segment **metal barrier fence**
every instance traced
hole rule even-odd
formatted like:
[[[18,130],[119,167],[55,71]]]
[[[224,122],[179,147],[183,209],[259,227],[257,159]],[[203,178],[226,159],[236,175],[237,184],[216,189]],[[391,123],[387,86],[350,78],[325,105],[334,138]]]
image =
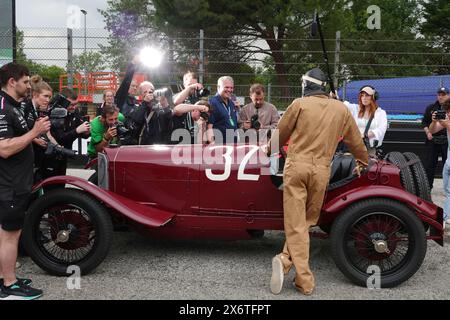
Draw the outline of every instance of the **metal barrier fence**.
[[[222,37],[197,32],[171,38],[160,38],[156,44],[165,50],[165,63],[157,70],[145,71],[157,86],[181,84],[183,73],[188,69],[198,72],[204,84],[215,91],[217,78],[224,75],[229,75],[235,78],[235,93],[239,96],[247,96],[249,87],[253,82],[262,82],[267,88],[267,98],[281,109],[285,108],[293,99],[301,95],[300,75],[311,67],[324,65],[318,39],[284,39],[290,50],[283,50],[284,61],[277,63],[283,67],[284,73],[280,72],[267,52],[269,47],[262,40],[247,43],[246,49],[220,47]],[[393,78],[450,74],[450,54],[443,49],[433,48],[433,43],[422,40],[391,40],[341,39],[338,32],[335,39],[326,39],[333,74],[337,86],[342,87],[352,80]],[[17,37],[18,57],[29,62],[33,73],[43,71],[42,65],[47,66],[53,65],[60,68],[46,77],[52,86],[58,86],[57,72],[66,73],[70,71],[123,71],[124,63],[129,57],[134,48],[120,48],[110,44],[110,34],[105,29],[89,29],[85,30],[81,29],[34,29],[27,28],[19,30]],[[80,59],[84,54],[88,58]]]

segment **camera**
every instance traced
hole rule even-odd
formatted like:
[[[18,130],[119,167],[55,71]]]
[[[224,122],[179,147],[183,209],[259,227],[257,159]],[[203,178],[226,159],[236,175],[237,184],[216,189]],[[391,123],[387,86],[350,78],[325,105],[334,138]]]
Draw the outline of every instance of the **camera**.
[[[173,102],[173,93],[171,89],[169,88],[161,88],[163,89],[158,89],[153,92],[154,97],[156,98],[160,97],[164,97],[166,98],[168,102],[170,107],[173,107],[174,103]]]
[[[445,120],[447,117],[447,112],[444,110],[437,110],[436,113],[435,118],[438,120]]]
[[[209,116],[208,112],[200,112],[200,117],[203,118],[207,123],[209,120]]]
[[[115,128],[117,131],[117,137],[120,142],[120,145],[129,145],[133,144],[132,141],[132,139],[131,130],[125,126],[125,124],[121,122],[114,123],[116,124],[111,125],[111,128]]]
[[[258,114],[256,114],[252,116],[250,120],[251,124],[251,128],[256,129],[254,130],[259,130],[261,127],[261,123],[259,122],[259,118]]]
[[[50,105],[49,110],[50,111],[57,108],[61,108],[66,109],[70,106],[71,102],[63,95],[59,93],[55,95]]]
[[[210,94],[211,93],[210,90],[206,88],[201,88],[203,89],[197,89],[193,95],[195,98],[199,98],[208,97]]]
[[[76,151],[59,146],[49,141],[49,139],[45,136],[44,135],[44,139],[47,143],[47,148],[45,151],[45,155],[48,156],[64,157],[73,158],[75,157],[77,152]]]
[[[68,115],[67,108],[71,103],[64,95],[60,94],[56,94],[51,103],[47,111],[39,111],[39,117],[49,117],[51,124],[52,128],[59,129],[64,127],[65,119]]]

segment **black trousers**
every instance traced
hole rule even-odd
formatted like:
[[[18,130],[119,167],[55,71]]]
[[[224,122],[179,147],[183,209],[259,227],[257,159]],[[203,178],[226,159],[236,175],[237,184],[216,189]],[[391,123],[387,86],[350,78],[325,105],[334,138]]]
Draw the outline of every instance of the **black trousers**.
[[[436,144],[431,141],[427,141],[426,143],[427,159],[425,167],[430,187],[430,188],[434,188],[433,187],[434,178],[439,156],[443,157],[442,158],[442,163],[445,163],[447,158],[448,144]]]

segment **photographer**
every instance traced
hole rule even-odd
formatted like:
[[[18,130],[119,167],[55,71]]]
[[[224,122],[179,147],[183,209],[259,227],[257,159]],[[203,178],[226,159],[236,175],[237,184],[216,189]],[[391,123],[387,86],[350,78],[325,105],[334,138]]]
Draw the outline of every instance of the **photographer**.
[[[39,118],[47,116],[50,101],[52,97],[52,88],[37,75],[36,75],[31,78],[31,94],[32,98],[23,104],[23,116],[27,123],[28,128],[32,129],[35,123]],[[48,176],[45,172],[43,164],[47,161],[47,156],[45,154],[48,147],[49,143],[58,144],[57,142],[50,132],[46,133],[46,134],[34,139],[33,141],[34,161],[34,165],[36,169],[35,173],[34,182],[40,181]]]
[[[190,71],[184,74],[183,79],[184,90],[177,94],[174,98],[174,105],[176,106],[183,103],[188,104],[194,104],[200,100],[200,98],[209,96],[210,92],[208,89],[204,88],[202,84],[198,83],[198,79],[196,74]]]
[[[170,107],[168,100],[172,98],[171,90],[163,89],[159,90],[159,103],[155,98],[154,91],[154,87],[152,83],[146,81],[141,84],[139,88],[143,101],[140,106],[131,112],[127,120],[127,126],[130,130],[133,137],[134,144],[144,145],[163,144],[168,144],[170,143],[172,128],[172,110]]]
[[[213,108],[208,125],[208,140],[212,143],[224,144],[237,142],[237,137],[236,133],[237,127],[237,114],[235,105],[231,98],[234,90],[234,79],[228,76],[223,76],[218,79],[217,94],[208,101]]]
[[[432,134],[429,129],[432,122],[432,115],[435,111],[442,110],[442,106],[447,99],[450,98],[450,89],[445,87],[437,89],[437,101],[427,107],[424,113],[422,121],[422,126],[426,135],[426,147],[427,149],[426,170],[430,187],[432,190],[436,168],[440,155],[442,158],[442,162],[445,163],[447,158],[447,154],[448,144],[446,136],[446,132],[444,129]]]
[[[26,67],[15,63],[8,63],[0,68],[0,203],[0,279],[0,299],[20,299],[29,300],[39,298],[43,294],[42,290],[31,288],[31,279],[18,279],[15,274],[15,268],[18,251],[18,244],[24,222],[25,214],[31,194],[33,179],[33,149],[31,145],[34,139],[48,132],[50,128],[50,123],[47,117],[36,120],[33,129],[29,129],[20,109],[21,105],[19,101],[25,98],[30,87],[29,71]]]
[[[270,136],[270,132],[276,128],[280,117],[275,106],[265,101],[265,93],[264,86],[260,84],[255,84],[250,87],[249,95],[252,101],[251,103],[244,106],[241,110],[239,114],[242,130],[248,130],[252,129],[257,131],[258,142],[265,143]]]
[[[101,116],[96,117],[90,124],[90,132],[91,138],[90,142],[88,146],[88,155],[90,160],[97,158],[97,152],[103,152],[106,147],[110,144],[118,144],[117,131],[117,125],[121,122],[125,121],[125,117],[120,113],[118,107],[114,106],[106,106],[103,108]]]
[[[138,83],[133,80],[134,74],[137,68],[139,57],[135,56],[129,65],[128,63],[126,74],[119,88],[116,93],[114,100],[115,103],[118,107],[121,113],[126,117],[139,105],[137,99],[136,101],[136,96],[138,92]]]
[[[432,113],[432,121],[429,127],[429,133],[434,134],[443,130],[446,134],[447,141],[450,139],[450,98],[442,103],[442,110],[437,110]],[[449,156],[450,150],[447,150],[447,156],[444,165],[442,174],[443,178],[443,186],[445,194],[443,226],[445,227],[445,223],[450,224],[450,160]]]
[[[191,138],[188,141],[192,144],[198,143],[202,143],[207,139],[204,139],[204,135],[206,131],[207,123],[209,119],[209,114],[211,110],[208,102],[203,100],[199,100],[195,105],[189,104],[181,104],[176,106],[173,111],[173,115],[174,131],[180,129],[184,129],[187,134],[182,137],[188,136]],[[187,141],[178,141],[182,143]]]
[[[67,107],[67,115],[61,119],[53,119],[52,115],[50,116],[52,121],[51,133],[59,145],[68,150],[72,150],[72,146],[75,140],[79,138],[87,139],[90,134],[90,125],[88,121],[81,116],[78,110],[78,97],[71,89],[65,89],[60,93],[67,99],[66,103]],[[67,165],[67,156],[71,153],[57,148],[50,157],[46,158],[45,169],[47,173],[45,178],[53,176],[66,175]],[[65,108],[57,103],[53,103],[52,108]]]

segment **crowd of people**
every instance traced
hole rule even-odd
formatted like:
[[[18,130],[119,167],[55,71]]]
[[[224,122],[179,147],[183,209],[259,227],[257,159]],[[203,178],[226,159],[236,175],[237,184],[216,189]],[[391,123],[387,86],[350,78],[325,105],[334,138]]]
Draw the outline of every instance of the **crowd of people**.
[[[386,112],[378,105],[378,93],[374,87],[367,85],[360,88],[357,105],[332,99],[326,91],[326,77],[319,68],[309,71],[303,78],[304,97],[296,100],[288,107],[281,120],[277,108],[265,100],[265,87],[257,83],[249,86],[250,103],[241,106],[234,96],[234,79],[228,76],[220,77],[217,82],[217,93],[212,96],[192,71],[183,75],[184,90],[174,95],[167,89],[155,90],[155,86],[147,80],[139,84],[133,79],[139,63],[136,57],[128,66],[126,74],[117,92],[105,90],[104,101],[98,108],[95,118],[89,121],[81,115],[78,106],[78,97],[74,91],[67,89],[60,92],[66,113],[61,117],[53,117],[53,89],[37,75],[31,77],[27,68],[15,63],[9,63],[0,68],[0,289],[0,297],[16,296],[32,300],[42,295],[42,291],[31,286],[31,279],[16,278],[15,270],[18,243],[33,183],[53,176],[66,174],[68,155],[62,151],[70,149],[77,138],[89,138],[88,155],[91,160],[108,147],[121,145],[250,143],[269,144],[268,153],[275,140],[281,147],[289,140],[289,150],[284,173],[284,199],[286,243],[283,251],[273,259],[272,292],[280,293],[284,276],[292,266],[301,271],[296,274],[295,285],[303,294],[311,294],[314,288],[314,278],[308,264],[309,240],[308,229],[317,222],[329,177],[329,166],[340,140],[356,158],[358,172],[368,164],[368,156],[376,157],[376,151],[382,144],[388,125]],[[446,221],[450,212],[450,164],[447,159],[450,124],[449,92],[447,88],[439,88],[437,102],[426,109],[423,124],[430,152],[426,166],[431,187],[439,154],[445,163],[443,173],[446,198],[444,209]],[[441,119],[437,115],[442,108],[448,114]],[[306,202],[304,196],[308,191],[313,194]]]

